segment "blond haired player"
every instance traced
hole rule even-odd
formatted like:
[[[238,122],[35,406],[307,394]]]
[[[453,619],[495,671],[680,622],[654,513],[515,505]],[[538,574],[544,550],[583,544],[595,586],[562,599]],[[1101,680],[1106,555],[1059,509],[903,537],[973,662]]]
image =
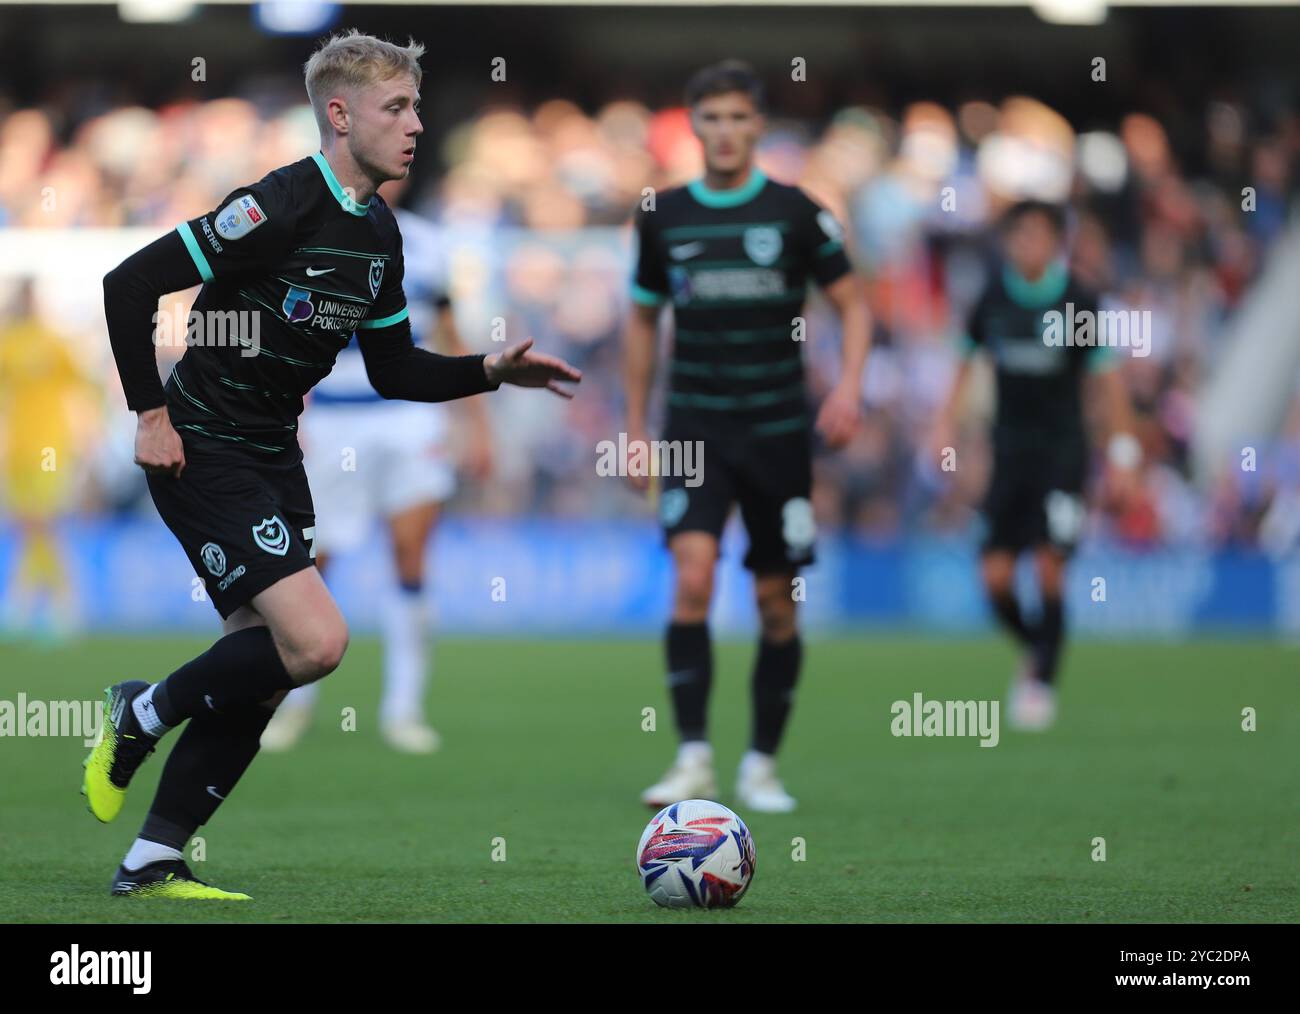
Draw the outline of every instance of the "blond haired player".
[[[412,342],[405,291],[402,240],[394,215],[376,191],[382,182],[407,175],[423,128],[418,114],[422,45],[401,46],[353,32],[327,40],[305,65],[306,86],[321,133],[321,150],[228,195],[216,209],[183,224],[123,262],[103,281],[109,334],[129,408],[139,414],[135,461],[144,468],[155,504],[187,554],[223,621],[223,635],[210,649],[157,683],[129,679],[109,687],[103,738],[87,759],[83,789],[94,816],[107,823],[117,817],[133,775],[165,733],[183,724],[146,820],[111,883],[112,894],[150,897],[244,899],[196,880],[180,851],[232,791],[255,755],[270,714],[290,689],[322,678],[337,668],[348,643],[347,626],[313,562],[314,509],[295,429],[306,393],[330,371],[339,352],[356,332],[370,383],[385,398],[434,402],[469,396],[509,383],[567,394],[559,382],[581,379],[564,361],[532,352],[527,340],[496,354],[446,357],[418,348]],[[151,322],[160,295],[204,282],[193,307],[197,333],[163,388],[155,368]]]

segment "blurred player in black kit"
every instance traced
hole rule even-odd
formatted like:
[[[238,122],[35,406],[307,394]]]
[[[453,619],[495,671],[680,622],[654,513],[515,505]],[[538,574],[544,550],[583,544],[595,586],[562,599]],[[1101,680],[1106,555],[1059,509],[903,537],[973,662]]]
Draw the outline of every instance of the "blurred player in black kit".
[[[1096,318],[1097,299],[1068,272],[1066,257],[1064,209],[1045,202],[1025,201],[1010,207],[1002,221],[1003,259],[970,314],[960,367],[936,425],[932,449],[938,454],[952,446],[957,410],[977,352],[990,355],[996,372],[997,406],[992,438],[993,471],[983,510],[986,528],[981,561],[983,581],[996,617],[1024,649],[1024,661],[1011,688],[1008,717],[1013,727],[1031,731],[1049,728],[1056,715],[1055,681],[1065,636],[1063,589],[1066,564],[1081,534],[1086,516],[1084,492],[1089,460],[1084,409],[1084,379],[1092,377],[1103,400],[1109,436],[1107,459],[1112,487],[1120,494],[1131,488],[1142,454],[1132,430],[1131,409],[1113,347],[1103,344],[1073,344],[1052,331],[1068,327],[1080,312]],[[1041,604],[1036,620],[1025,617],[1013,586],[1017,559],[1026,550],[1034,554]]]

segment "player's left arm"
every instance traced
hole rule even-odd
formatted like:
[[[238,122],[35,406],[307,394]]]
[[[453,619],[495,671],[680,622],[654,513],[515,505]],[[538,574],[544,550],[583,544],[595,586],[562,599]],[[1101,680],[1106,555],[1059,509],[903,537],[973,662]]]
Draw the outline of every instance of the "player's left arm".
[[[395,254],[385,269],[379,293],[365,320],[357,325],[358,343],[372,388],[384,398],[425,402],[448,401],[497,389],[503,382],[526,387],[544,387],[565,398],[573,396],[559,385],[561,381],[579,382],[581,373],[559,358],[531,352],[532,338],[518,343],[497,354],[446,356],[415,346],[412,337],[407,302],[403,286],[404,267],[399,234]]]
[[[843,229],[830,213],[809,200],[811,220],[806,223],[808,238],[811,273],[836,311],[841,323],[841,376],[819,410],[816,427],[831,449],[844,447],[851,439],[860,420],[862,376],[871,345],[871,317],[865,296],[863,279],[852,269],[843,248]]]
[[[572,394],[561,386],[561,382],[579,382],[582,373],[560,358],[530,351],[533,344],[532,338],[519,342],[500,353],[485,355],[445,356],[414,346],[408,319],[379,329],[358,330],[358,342],[371,385],[383,398],[427,402],[443,402],[495,390],[503,383],[524,387],[545,388],[562,397],[571,398]]]
[[[1089,357],[1088,367],[1092,389],[1101,402],[1106,446],[1106,476],[1108,488],[1122,503],[1134,494],[1138,485],[1143,456],[1141,445],[1136,435],[1135,415],[1126,385],[1119,369],[1115,350],[1103,345],[1086,350]]]

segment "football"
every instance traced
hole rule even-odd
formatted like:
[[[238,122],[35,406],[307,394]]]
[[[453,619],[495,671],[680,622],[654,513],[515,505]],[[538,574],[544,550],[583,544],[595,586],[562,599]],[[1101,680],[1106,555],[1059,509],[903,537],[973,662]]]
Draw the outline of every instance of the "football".
[[[636,858],[638,870],[647,893],[660,906],[674,908],[722,908],[735,906],[746,893],[754,875],[756,852],[754,842],[743,820],[727,807],[713,801],[692,799],[675,803],[663,809],[649,822],[638,844]]]

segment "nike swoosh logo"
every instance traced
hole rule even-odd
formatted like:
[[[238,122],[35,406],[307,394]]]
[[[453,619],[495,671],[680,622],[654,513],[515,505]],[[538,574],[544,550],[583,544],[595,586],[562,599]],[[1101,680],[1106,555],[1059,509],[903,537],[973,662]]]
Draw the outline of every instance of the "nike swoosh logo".
[[[220,800],[224,800],[225,796],[217,793],[214,786],[210,785],[206,787],[206,791],[211,795]]]
[[[671,672],[668,677],[668,683],[669,687],[675,687],[691,683],[695,677],[695,670],[681,670],[679,671]]]
[[[684,260],[695,256],[704,251],[705,247],[704,243],[699,241],[674,246],[669,248],[669,253],[675,260]]]
[[[314,277],[328,273],[336,270],[333,267],[324,269],[315,269],[310,267],[305,270],[308,277]]]

